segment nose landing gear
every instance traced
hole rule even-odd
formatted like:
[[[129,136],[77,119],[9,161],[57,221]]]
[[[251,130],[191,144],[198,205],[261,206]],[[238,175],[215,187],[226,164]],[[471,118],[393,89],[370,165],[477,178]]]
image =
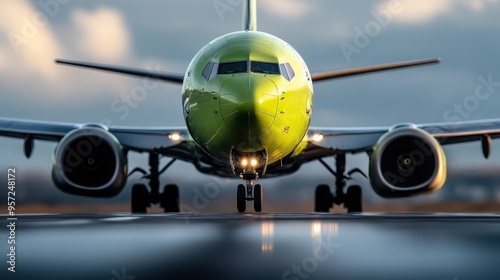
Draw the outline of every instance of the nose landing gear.
[[[246,211],[246,201],[254,201],[254,212],[262,212],[263,197],[262,186],[259,184],[254,185],[254,179],[248,179],[246,185],[239,184],[237,190],[237,206],[238,212],[242,213]]]
[[[254,185],[255,180],[259,178],[259,174],[265,174],[268,160],[268,155],[266,150],[250,153],[243,153],[233,150],[230,152],[230,164],[234,174],[238,174],[242,179],[246,181],[246,184],[239,184],[237,188],[237,208],[238,212],[242,213],[246,211],[246,201],[254,201],[254,208],[255,212],[262,212],[263,198],[262,186],[259,184]]]

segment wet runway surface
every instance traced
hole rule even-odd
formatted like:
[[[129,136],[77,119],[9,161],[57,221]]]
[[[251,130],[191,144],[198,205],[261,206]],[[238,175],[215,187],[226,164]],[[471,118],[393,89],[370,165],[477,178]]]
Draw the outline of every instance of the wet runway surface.
[[[146,279],[375,279],[500,279],[500,215],[424,214],[362,214],[358,215],[334,214],[181,214],[132,215],[126,214],[92,215],[19,215],[15,221],[16,259],[15,274],[8,271],[7,255],[9,251],[7,244],[9,232],[7,216],[0,216],[3,223],[0,239],[1,263],[0,279]]]

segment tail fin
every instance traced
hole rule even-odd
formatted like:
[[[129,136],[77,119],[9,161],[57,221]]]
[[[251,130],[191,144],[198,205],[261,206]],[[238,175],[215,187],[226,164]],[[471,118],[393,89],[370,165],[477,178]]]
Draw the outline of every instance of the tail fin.
[[[243,29],[246,31],[257,31],[257,15],[256,0],[244,0],[243,3]]]

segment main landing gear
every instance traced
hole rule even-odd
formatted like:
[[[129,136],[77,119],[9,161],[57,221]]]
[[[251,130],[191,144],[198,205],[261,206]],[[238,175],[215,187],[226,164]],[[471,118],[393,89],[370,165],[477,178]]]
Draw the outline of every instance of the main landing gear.
[[[164,189],[163,193],[159,192],[160,183],[159,182],[159,176],[169,168],[175,161],[173,158],[162,170],[159,170],[159,155],[153,151],[149,155],[150,172],[148,173],[140,168],[134,169],[129,175],[135,172],[139,172],[143,174],[143,178],[149,180],[149,191],[147,186],[144,184],[136,184],[132,187],[131,202],[131,207],[132,213],[147,213],[147,208],[154,204],[158,204],[163,208],[165,213],[170,212],[180,212],[179,201],[179,190],[177,186],[173,184],[167,184]]]
[[[315,197],[315,212],[329,212],[329,209],[334,207],[335,203],[337,205],[343,204],[344,208],[346,208],[348,213],[362,212],[362,191],[360,186],[356,185],[352,185],[344,192],[347,180],[351,179],[351,175],[355,173],[359,173],[366,177],[360,169],[354,169],[346,173],[345,171],[346,159],[345,154],[340,154],[336,156],[336,172],[322,160],[320,158],[320,162],[336,177],[335,186],[335,192],[332,194],[328,185],[320,185],[316,188]]]
[[[242,213],[246,211],[246,201],[254,201],[254,208],[255,212],[262,212],[262,207],[263,197],[262,186],[259,184],[254,185],[254,181],[257,176],[254,177],[250,176],[249,178],[247,173],[244,177],[247,181],[247,185],[239,184],[237,190],[237,206],[238,212]]]

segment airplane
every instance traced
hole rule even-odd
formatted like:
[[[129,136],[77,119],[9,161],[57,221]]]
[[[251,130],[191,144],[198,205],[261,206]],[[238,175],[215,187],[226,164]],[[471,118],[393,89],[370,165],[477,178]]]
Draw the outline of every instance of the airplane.
[[[259,179],[287,175],[297,172],[303,164],[319,160],[335,178],[333,192],[327,184],[317,186],[315,192],[315,212],[329,212],[334,205],[343,206],[350,213],[363,212],[361,186],[348,184],[353,174],[359,173],[368,178],[375,193],[385,198],[396,198],[430,193],[440,189],[446,180],[446,158],[441,145],[475,141],[480,141],[484,157],[488,158],[491,152],[491,140],[500,136],[500,119],[426,124],[398,123],[390,127],[310,127],[314,98],[313,83],[345,77],[395,69],[439,63],[437,58],[312,73],[298,52],[289,44],[273,35],[257,30],[256,0],[244,0],[243,5],[243,30],[223,35],[206,44],[193,58],[185,73],[171,73],[60,59],[56,59],[56,63],[158,80],[182,86],[182,104],[186,127],[140,127],[110,126],[100,123],[69,123],[0,118],[0,136],[24,139],[24,154],[28,158],[32,155],[35,139],[57,142],[52,159],[52,176],[54,184],[62,191],[70,194],[93,197],[113,197],[123,190],[130,174],[141,173],[147,182],[134,184],[131,193],[131,213],[146,213],[150,205],[159,205],[166,212],[180,212],[178,185],[167,184],[161,193],[159,177],[177,160],[191,163],[200,173],[229,178],[241,178],[242,183],[237,185],[236,206],[238,212],[245,213],[248,200],[252,202],[255,212],[262,212],[263,189],[261,184],[255,184]],[[364,174],[360,169],[346,170],[346,154],[366,153],[369,158],[369,175]],[[129,152],[147,153],[149,157],[149,170],[135,168],[129,172],[127,158]],[[172,159],[163,167],[159,166],[161,156]],[[335,166],[331,167],[324,160],[329,157],[335,158]]]

